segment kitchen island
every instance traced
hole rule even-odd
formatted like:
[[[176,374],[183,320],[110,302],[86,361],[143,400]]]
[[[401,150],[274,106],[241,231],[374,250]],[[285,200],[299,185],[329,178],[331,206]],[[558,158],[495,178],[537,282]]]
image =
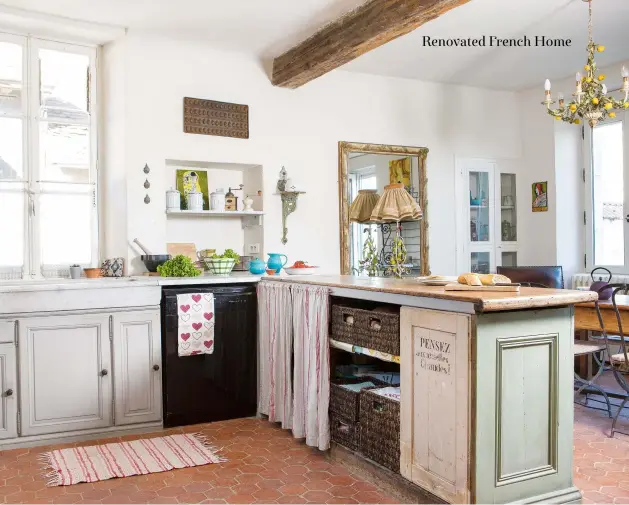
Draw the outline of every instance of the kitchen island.
[[[572,481],[573,411],[573,304],[593,300],[597,294],[589,292],[530,288],[521,288],[519,293],[445,291],[443,287],[421,286],[418,281],[344,276],[265,277],[262,282],[278,281],[329,287],[331,296],[400,306],[400,361],[401,383],[400,422],[400,474],[418,486],[451,503],[480,503],[537,502],[568,503],[579,502],[582,496]]]

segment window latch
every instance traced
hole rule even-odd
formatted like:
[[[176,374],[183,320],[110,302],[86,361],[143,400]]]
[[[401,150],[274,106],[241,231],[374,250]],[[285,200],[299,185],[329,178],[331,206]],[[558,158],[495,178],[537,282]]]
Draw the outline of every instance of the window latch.
[[[29,201],[29,212],[31,216],[35,216],[36,212],[34,197],[34,192],[31,190],[27,190]]]

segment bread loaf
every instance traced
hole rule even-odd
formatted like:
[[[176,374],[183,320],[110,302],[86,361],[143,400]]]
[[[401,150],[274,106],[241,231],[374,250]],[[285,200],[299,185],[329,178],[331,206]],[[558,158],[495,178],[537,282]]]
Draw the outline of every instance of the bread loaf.
[[[464,284],[472,286],[481,286],[482,284],[478,274],[472,273],[467,273],[459,276],[457,280],[460,284]]]
[[[485,274],[467,273],[459,276],[457,280],[460,284],[464,284],[472,286],[479,286],[483,285],[488,286],[492,286],[498,284],[508,284],[512,281],[507,277],[503,275],[499,274]]]
[[[492,286],[498,284],[508,284],[512,281],[507,277],[503,275],[499,274],[480,274],[479,277],[482,285]]]

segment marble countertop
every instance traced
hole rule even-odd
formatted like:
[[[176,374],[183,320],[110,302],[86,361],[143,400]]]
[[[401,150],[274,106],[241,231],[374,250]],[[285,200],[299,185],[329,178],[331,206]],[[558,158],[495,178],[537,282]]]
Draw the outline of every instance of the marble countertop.
[[[74,290],[81,289],[104,289],[126,287],[139,287],[189,285],[204,285],[240,283],[244,282],[255,283],[259,281],[261,276],[251,274],[247,272],[235,272],[227,276],[220,276],[202,275],[197,277],[183,278],[151,276],[133,276],[129,277],[88,279],[89,278],[72,279],[11,280],[7,281],[0,281],[0,293],[40,291]]]
[[[472,303],[476,312],[484,312],[531,309],[538,308],[566,306],[595,300],[597,296],[595,292],[585,291],[520,287],[520,293],[502,292],[446,291],[443,287],[422,285],[412,278],[401,279],[334,275],[330,276],[314,275],[310,276],[268,277],[262,281],[276,281],[329,286],[335,288],[353,289],[402,295],[423,297]]]

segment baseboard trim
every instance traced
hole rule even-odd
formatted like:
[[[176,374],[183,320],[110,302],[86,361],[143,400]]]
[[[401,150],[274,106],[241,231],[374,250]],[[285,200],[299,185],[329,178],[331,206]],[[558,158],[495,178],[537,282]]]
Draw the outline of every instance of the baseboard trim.
[[[140,434],[163,430],[162,421],[157,422],[147,423],[125,426],[117,426],[100,429],[82,430],[70,432],[28,436],[4,440],[0,440],[0,451],[21,448],[35,447],[39,446],[86,441],[101,438],[116,437],[131,434]]]
[[[581,503],[582,499],[582,493],[575,487],[568,488],[528,498],[514,503],[528,504],[539,503],[562,504]]]

